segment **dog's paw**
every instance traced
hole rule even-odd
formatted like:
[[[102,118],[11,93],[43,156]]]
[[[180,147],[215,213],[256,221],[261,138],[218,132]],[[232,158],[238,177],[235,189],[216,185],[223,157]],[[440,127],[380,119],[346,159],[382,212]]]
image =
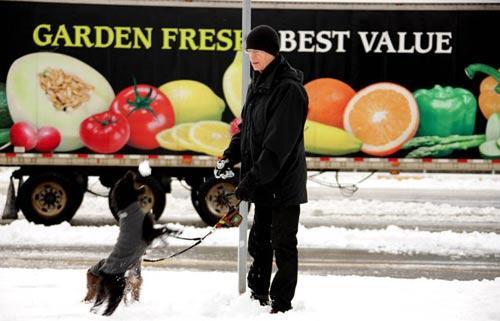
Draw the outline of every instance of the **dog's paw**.
[[[98,315],[96,314],[101,314],[99,313],[100,307],[101,306],[95,306],[95,305],[91,307],[89,311],[92,313]]]

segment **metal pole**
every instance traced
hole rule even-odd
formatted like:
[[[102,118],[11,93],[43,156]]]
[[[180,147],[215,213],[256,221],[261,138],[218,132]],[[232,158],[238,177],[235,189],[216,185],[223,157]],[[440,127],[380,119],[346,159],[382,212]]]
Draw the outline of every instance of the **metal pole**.
[[[246,276],[247,270],[246,266],[247,258],[247,240],[248,218],[248,211],[249,207],[247,202],[240,202],[240,213],[243,219],[239,227],[238,259],[238,290],[241,295],[246,292]],[[243,0],[242,13],[242,37],[243,41],[242,46],[242,50],[244,50],[245,40],[250,30],[251,26],[251,0]],[[248,55],[242,54],[242,100],[241,104],[243,105],[246,99],[246,93],[249,83],[250,67]]]

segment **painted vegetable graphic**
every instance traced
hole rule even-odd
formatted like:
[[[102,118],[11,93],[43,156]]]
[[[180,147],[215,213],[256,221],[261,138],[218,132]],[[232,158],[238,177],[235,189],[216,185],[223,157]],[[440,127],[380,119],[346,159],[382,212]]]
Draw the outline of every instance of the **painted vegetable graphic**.
[[[108,111],[87,117],[81,124],[80,129],[80,134],[82,141],[87,148],[97,153],[112,153],[116,152],[126,145],[129,139],[131,130],[127,119],[120,114]]]
[[[10,128],[10,141],[13,146],[20,147],[24,147],[25,151],[29,151],[35,148],[37,141],[37,134],[35,129],[31,125],[26,122],[17,122]]]
[[[338,156],[358,152],[361,148],[362,142],[351,134],[342,129],[336,127],[323,124],[310,120],[306,120],[304,128],[304,142],[306,151],[309,152],[323,155]]]
[[[80,123],[86,118],[94,114],[107,110],[114,97],[114,93],[108,81],[97,71],[90,66],[75,58],[57,53],[41,52],[26,55],[19,58],[10,66],[7,77],[6,89],[10,115],[14,122],[25,122],[36,128],[40,128],[44,126],[51,126],[57,129],[61,136],[61,141],[56,151],[71,151],[83,147],[79,134]]]
[[[175,124],[179,124],[189,122],[194,122],[202,120],[221,120],[225,105],[224,101],[215,94],[210,87],[200,82],[192,80],[177,80],[166,83],[158,89],[167,96],[173,108],[175,115]]]
[[[495,113],[490,116],[490,117],[487,122],[485,134],[486,136],[486,140],[495,140],[500,137],[500,113]]]
[[[13,124],[8,108],[8,107],[5,84],[4,83],[0,83],[0,128],[9,128]]]
[[[10,146],[10,128],[1,128],[0,131],[0,147],[5,147],[3,148]]]
[[[439,136],[444,137],[452,135],[469,135],[473,134],[475,126],[477,103],[473,94],[467,90],[462,88],[442,87],[437,85],[430,89],[419,89],[413,93],[418,105],[420,116],[420,124],[416,136]]]
[[[242,103],[242,52],[238,51],[235,56],[234,60],[228,67],[225,72],[223,76],[223,90],[225,98],[229,107],[233,114],[236,118],[241,117]]]
[[[491,141],[487,141],[480,145],[479,150],[481,155],[485,158],[492,159],[496,159],[500,158],[500,149],[497,143],[498,142],[493,140]]]
[[[343,128],[343,114],[349,100],[354,96],[355,92],[349,85],[339,80],[331,78],[320,78],[307,83],[305,86],[309,101],[309,106],[308,119],[314,121],[339,128]]]
[[[487,123],[485,137],[486,135],[486,140],[479,148],[482,157],[492,159],[496,159],[500,158],[500,147],[498,144],[500,137],[500,113],[493,113],[488,120]]]
[[[57,148],[61,141],[61,136],[59,132],[56,128],[50,126],[46,126],[36,129],[26,122],[16,122],[10,129],[10,142],[13,146],[22,147],[27,151],[34,149],[39,152],[45,152],[43,153],[53,152]]]
[[[34,149],[40,152],[45,152],[45,153],[54,151],[59,145],[61,140],[61,136],[59,132],[56,128],[48,126],[44,126],[37,130],[37,143]]]
[[[433,136],[425,136],[415,137],[404,145],[402,149],[406,149],[417,148],[407,154],[406,158],[438,157],[442,157],[450,154],[456,150],[465,150],[480,146],[485,140],[485,135],[452,135],[447,137]]]
[[[490,76],[483,79],[480,86],[479,105],[481,111],[486,119],[489,119],[492,114],[500,111],[500,72],[492,67],[482,64],[473,64],[468,66],[465,70],[467,76],[472,79],[478,71],[479,72],[485,73]]]
[[[361,149],[364,153],[375,156],[383,156],[390,155],[396,152],[409,140],[414,136],[419,125],[419,113],[417,104],[411,92],[399,85],[392,83],[377,83],[364,88],[356,93],[354,97],[350,100],[345,110],[343,120],[345,129],[363,142]]]
[[[168,98],[159,90],[151,85],[141,84],[136,84],[124,89],[118,93],[111,106],[110,111],[120,114],[126,117],[130,126],[130,137],[127,145],[140,149],[149,150],[160,147],[156,139],[156,135],[163,130],[172,127],[175,122],[174,112],[171,104]]]

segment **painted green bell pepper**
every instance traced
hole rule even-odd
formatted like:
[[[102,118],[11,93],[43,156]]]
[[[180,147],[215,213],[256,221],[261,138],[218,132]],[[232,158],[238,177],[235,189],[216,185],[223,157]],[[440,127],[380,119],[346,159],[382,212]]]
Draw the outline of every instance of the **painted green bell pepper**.
[[[470,135],[474,133],[477,105],[477,100],[471,92],[462,88],[442,87],[438,85],[431,89],[420,89],[414,92],[415,97],[419,108],[420,116],[420,124],[416,136],[439,136],[444,137],[452,135]]]

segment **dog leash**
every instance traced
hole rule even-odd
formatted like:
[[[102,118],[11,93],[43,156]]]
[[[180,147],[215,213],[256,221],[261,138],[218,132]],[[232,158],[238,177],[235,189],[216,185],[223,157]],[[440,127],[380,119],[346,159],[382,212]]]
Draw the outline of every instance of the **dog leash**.
[[[224,204],[229,207],[229,211],[212,227],[208,233],[201,237],[193,238],[186,238],[175,235],[172,235],[171,237],[183,240],[196,241],[195,243],[183,249],[168,256],[159,258],[143,258],[143,262],[158,262],[170,259],[186,252],[190,250],[200,244],[210,235],[217,229],[223,227],[238,227],[241,223],[242,217],[238,210],[239,202],[235,205],[232,205],[228,198],[230,196],[234,195],[234,193],[224,193],[223,198]],[[161,241],[166,244],[166,241],[160,236]]]

